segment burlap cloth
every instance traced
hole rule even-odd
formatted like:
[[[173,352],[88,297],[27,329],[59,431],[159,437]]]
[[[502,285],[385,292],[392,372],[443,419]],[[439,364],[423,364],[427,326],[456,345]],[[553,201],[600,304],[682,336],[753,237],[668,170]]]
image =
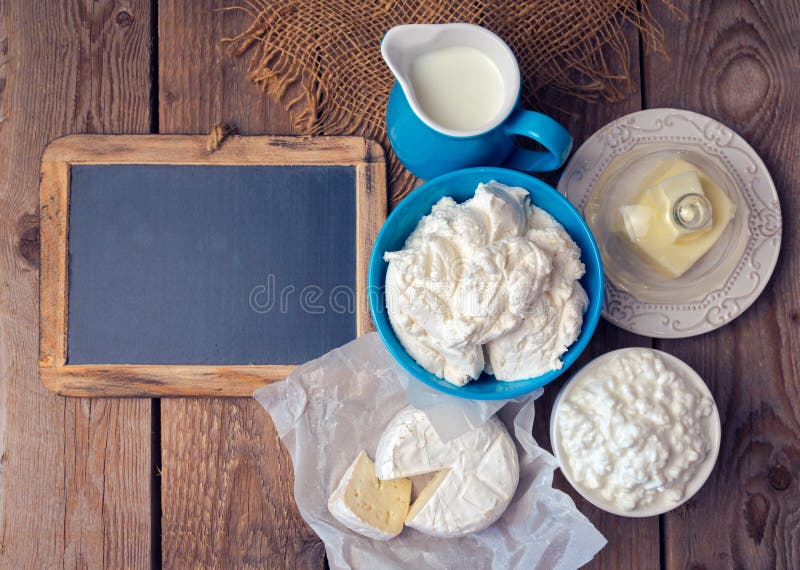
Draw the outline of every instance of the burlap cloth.
[[[248,78],[283,103],[292,116],[295,128],[302,134],[361,135],[380,141],[389,153],[393,203],[402,198],[417,183],[392,154],[387,143],[384,116],[388,95],[394,79],[380,55],[380,41],[387,30],[397,24],[463,22],[481,24],[504,38],[519,59],[523,79],[522,100],[526,106],[537,108],[537,95],[546,87],[585,98],[615,99],[629,90],[629,47],[623,28],[627,24],[639,30],[648,49],[663,52],[662,30],[650,15],[648,0],[440,0],[241,0],[244,4],[230,9],[247,11],[253,22],[236,37],[225,39],[230,55],[250,54]]]

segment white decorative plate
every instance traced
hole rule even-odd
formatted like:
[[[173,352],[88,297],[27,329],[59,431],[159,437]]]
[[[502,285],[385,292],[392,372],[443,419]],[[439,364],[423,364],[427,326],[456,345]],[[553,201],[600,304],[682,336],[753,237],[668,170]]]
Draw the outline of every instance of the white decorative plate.
[[[688,147],[712,157],[723,164],[743,197],[749,210],[748,226],[750,235],[743,255],[726,281],[696,302],[676,304],[658,304],[641,301],[619,289],[607,278],[603,312],[603,316],[615,325],[632,332],[650,337],[671,338],[688,337],[708,332],[727,324],[750,306],[764,289],[776,265],[780,247],[782,225],[780,207],[775,186],[764,164],[752,148],[737,134],[714,119],[693,112],[673,109],[652,109],[629,114],[610,123],[591,136],[576,152],[565,169],[557,188],[583,213],[591,191],[604,171],[615,158],[642,146],[666,143]]]

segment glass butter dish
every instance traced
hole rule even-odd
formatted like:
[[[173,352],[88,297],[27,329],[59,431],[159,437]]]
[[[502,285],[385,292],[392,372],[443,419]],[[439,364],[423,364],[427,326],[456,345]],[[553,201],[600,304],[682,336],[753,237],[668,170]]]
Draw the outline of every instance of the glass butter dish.
[[[585,217],[599,245],[606,278],[602,315],[613,324],[637,334],[659,338],[683,338],[709,332],[737,318],[758,298],[772,275],[780,253],[782,221],[777,191],[767,168],[752,147],[734,131],[713,118],[685,110],[664,108],[643,110],[616,119],[590,136],[576,151],[559,179],[558,188]]]
[[[650,145],[619,157],[610,163],[590,194],[584,210],[584,215],[600,247],[606,275],[618,288],[641,300],[657,303],[686,303],[700,298],[731,276],[745,249],[749,238],[747,205],[728,174],[701,152],[669,145]]]

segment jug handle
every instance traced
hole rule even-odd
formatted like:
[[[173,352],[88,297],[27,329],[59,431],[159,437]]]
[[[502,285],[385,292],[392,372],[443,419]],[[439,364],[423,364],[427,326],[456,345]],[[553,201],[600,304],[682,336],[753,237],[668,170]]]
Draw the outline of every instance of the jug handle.
[[[506,161],[503,166],[520,171],[534,171],[541,172],[554,170],[562,166],[571,151],[572,145],[572,139],[567,130],[559,123],[553,119],[541,113],[523,109],[516,109],[504,124],[504,132],[508,135],[519,135],[534,140],[543,146],[547,151],[537,151],[516,147]]]

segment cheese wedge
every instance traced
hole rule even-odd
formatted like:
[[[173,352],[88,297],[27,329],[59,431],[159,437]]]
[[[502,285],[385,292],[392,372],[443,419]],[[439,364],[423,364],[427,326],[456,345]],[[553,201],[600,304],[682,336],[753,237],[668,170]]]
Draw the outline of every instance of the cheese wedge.
[[[378,540],[388,540],[402,532],[409,507],[411,492],[411,480],[404,478],[382,481],[376,477],[374,464],[365,451],[361,451],[353,463],[348,469],[336,489],[331,495],[328,502],[328,509],[337,520],[350,529],[365,536]]]
[[[406,525],[430,535],[441,537],[457,537],[482,530],[496,521],[504,512],[514,495],[519,479],[518,455],[512,439],[501,422],[491,417],[485,424],[449,442],[441,440],[424,412],[410,407],[401,411],[391,422],[380,439],[376,453],[376,472],[379,477],[400,477],[437,472],[422,490],[408,513]]]

